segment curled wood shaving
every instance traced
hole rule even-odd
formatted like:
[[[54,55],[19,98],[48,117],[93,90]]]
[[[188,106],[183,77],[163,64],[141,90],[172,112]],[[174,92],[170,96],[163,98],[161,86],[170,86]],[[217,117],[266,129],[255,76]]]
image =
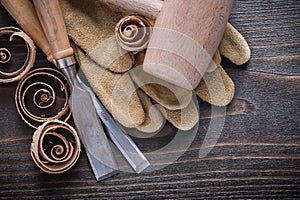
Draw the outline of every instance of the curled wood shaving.
[[[34,44],[31,38],[22,31],[20,29],[13,27],[2,27],[4,28],[0,28],[0,36],[2,35],[11,34],[9,41],[11,42],[15,36],[17,36],[21,38],[25,41],[27,51],[27,55],[24,64],[16,70],[12,72],[5,72],[0,70],[0,82],[5,83],[13,82],[19,80],[27,74],[32,67],[35,61],[36,55],[36,49]],[[11,54],[7,49],[3,48],[1,48],[0,52],[0,56],[1,64],[8,64],[11,58]]]
[[[0,48],[0,63],[4,64],[5,63],[9,62],[11,58],[11,54],[9,50],[5,48]]]
[[[39,68],[28,73],[19,83],[16,89],[15,98],[16,107],[18,112],[23,120],[31,127],[36,128],[45,122],[49,120],[60,119],[58,120],[67,121],[71,115],[71,112],[68,103],[69,98],[70,94],[70,90],[68,82],[64,75],[56,69],[44,68]]]
[[[32,158],[38,167],[42,170],[47,173],[54,174],[59,174],[64,172],[68,170],[75,164],[79,157],[80,153],[80,141],[76,132],[74,128],[68,124],[64,122],[57,120],[48,121],[41,125],[35,132],[33,136],[33,140],[31,144],[31,154]]]
[[[121,19],[117,24],[115,28],[115,34],[118,42],[121,47],[126,50],[130,52],[137,53],[145,49],[147,46],[149,42],[150,37],[152,30],[152,25],[150,21],[145,18],[138,15],[130,15]]]

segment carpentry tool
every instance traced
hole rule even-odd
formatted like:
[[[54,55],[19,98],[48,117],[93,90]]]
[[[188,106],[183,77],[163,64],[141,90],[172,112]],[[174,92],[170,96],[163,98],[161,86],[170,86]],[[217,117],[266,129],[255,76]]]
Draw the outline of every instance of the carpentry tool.
[[[83,88],[90,93],[97,113],[106,127],[107,131],[109,135],[112,140],[129,163],[136,172],[139,173],[149,166],[149,163],[145,157],[132,140],[128,135],[124,133],[112,118],[102,104],[97,98],[90,88],[88,87],[77,77],[79,85]],[[0,0],[0,1],[9,12],[20,25],[30,36],[37,44],[47,56],[47,59],[52,62],[53,61],[53,57],[51,53],[50,46],[42,29],[38,20],[34,9],[32,4],[27,0]]]
[[[112,153],[100,121],[94,108],[92,99],[88,91],[81,87],[76,77],[75,64],[73,56],[73,50],[70,46],[68,37],[59,6],[58,1],[54,0],[39,1],[34,1],[37,12],[41,20],[39,21],[35,14],[30,14],[35,12],[33,7],[28,0],[22,0],[9,1],[1,0],[1,2],[10,12],[14,16],[23,16],[23,19],[17,20],[24,29],[39,44],[51,60],[51,55],[52,55],[58,67],[62,69],[69,81],[72,87],[72,91],[69,102],[75,124],[82,143],[85,147],[91,165],[97,180],[101,180],[109,177],[116,173],[117,166]],[[40,23],[43,25],[44,31],[39,25]]]
[[[57,0],[33,0],[36,11],[43,29],[50,46],[52,54],[57,66],[61,69],[69,80],[72,87],[72,91],[69,102],[69,105],[72,111],[72,114],[77,130],[82,142],[86,148],[87,154],[92,164],[92,167],[96,176],[97,180],[101,180],[115,174],[117,167],[115,160],[104,132],[103,128],[95,110],[92,99],[88,91],[81,87],[76,76],[75,59],[73,56],[73,50],[70,45],[66,29],[60,7]]]
[[[144,0],[138,3],[132,0],[128,0],[126,8],[154,19],[156,14],[159,13],[157,17],[144,61],[143,67],[146,72],[179,86],[191,90],[197,86],[205,72],[222,38],[230,13],[233,2],[233,0],[180,0],[172,1],[174,0],[158,1],[152,2]],[[124,0],[107,0],[107,2],[124,7]],[[141,5],[148,5],[148,7],[141,7]],[[163,5],[160,11],[158,10],[163,3]]]
[[[107,129],[107,131],[110,137],[114,143],[131,166],[137,173],[141,172],[151,164],[149,162],[139,149],[129,136],[123,132],[120,128],[115,122],[111,116],[101,103],[96,97],[94,92],[79,79],[80,80],[78,80],[82,87],[89,91],[92,98],[98,115],[101,119]]]
[[[233,0],[178,0],[174,1],[170,0],[166,0],[160,12],[157,17],[149,43],[143,65],[143,69],[148,73],[181,87],[191,90],[197,86],[209,65],[215,52],[222,38],[230,13],[233,2]]]
[[[132,11],[141,15],[145,17],[147,17],[151,19],[155,19],[160,11],[160,10],[162,7],[163,2],[160,0],[117,0],[104,0],[107,2],[118,6],[125,9]]]
[[[143,69],[148,73],[181,87],[191,90],[197,86],[208,67],[217,48],[222,38],[230,13],[233,0],[175,0],[166,0],[156,20],[152,35],[150,39],[143,65]]]

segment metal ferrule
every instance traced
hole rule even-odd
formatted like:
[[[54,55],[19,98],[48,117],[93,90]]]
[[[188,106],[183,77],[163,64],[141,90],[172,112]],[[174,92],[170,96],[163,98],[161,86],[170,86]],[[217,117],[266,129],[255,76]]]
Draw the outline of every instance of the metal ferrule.
[[[74,56],[72,55],[73,56],[69,56],[61,59],[57,59],[56,62],[57,67],[61,69],[74,65],[76,62]]]

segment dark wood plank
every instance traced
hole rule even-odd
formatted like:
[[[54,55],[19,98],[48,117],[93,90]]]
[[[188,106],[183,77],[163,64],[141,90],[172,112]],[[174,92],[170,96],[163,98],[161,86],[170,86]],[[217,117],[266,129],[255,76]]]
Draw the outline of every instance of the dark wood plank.
[[[257,1],[252,1],[238,0],[234,2],[233,11],[229,20],[242,34],[247,39],[252,51],[252,58],[247,66],[247,70],[276,73],[281,74],[300,75],[299,60],[300,38],[300,1],[295,0],[283,1],[279,0]]]
[[[211,121],[210,114],[211,107],[199,100],[199,104],[201,111],[201,119],[197,133],[191,145],[187,151],[179,145],[176,151],[166,151],[161,154],[152,153],[173,139],[177,131],[169,124],[162,130],[163,134],[158,137],[146,139],[134,139],[137,143],[148,156],[158,159],[151,164],[156,167],[169,164],[167,167],[139,175],[127,172],[122,172],[111,178],[99,183],[95,181],[85,154],[81,154],[79,161],[70,171],[61,175],[49,175],[42,172],[36,167],[31,158],[29,150],[33,129],[27,126],[19,117],[14,104],[14,91],[17,84],[0,84],[1,97],[0,102],[1,107],[0,112],[0,161],[0,199],[82,199],[86,198],[93,199],[144,199],[214,199],[218,198],[243,199],[280,199],[285,198],[296,199],[300,197],[300,83],[299,65],[300,61],[300,25],[299,20],[300,8],[300,1],[292,0],[283,1],[279,0],[254,1],[235,0],[230,21],[246,38],[250,45],[252,52],[252,58],[249,63],[241,67],[237,67],[224,58],[222,63],[226,70],[235,82],[236,90],[234,101],[228,106],[224,127],[216,145],[203,147],[202,145]],[[17,25],[0,5],[0,27]],[[44,56],[39,49],[35,67],[53,67],[46,60]],[[169,163],[162,156],[172,156],[183,153],[174,163]],[[199,158],[199,150],[211,150],[207,156]],[[214,120],[223,115],[216,115]],[[126,166],[120,161],[121,167]],[[0,46],[4,43],[0,39]]]

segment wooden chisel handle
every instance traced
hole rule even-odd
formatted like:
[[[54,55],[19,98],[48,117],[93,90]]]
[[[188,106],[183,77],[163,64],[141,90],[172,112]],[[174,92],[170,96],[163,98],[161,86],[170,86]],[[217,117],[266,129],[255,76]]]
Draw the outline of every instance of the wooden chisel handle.
[[[155,76],[179,86],[191,90],[198,85],[208,66],[222,38],[231,10],[233,0],[166,0],[163,5],[161,10],[157,17],[151,38],[150,39],[143,66],[145,71]]]
[[[57,0],[33,0],[34,4],[43,29],[50,46],[54,59],[58,60],[63,58],[68,57],[73,55],[73,50],[70,46],[70,44],[62,14],[61,9]]]
[[[70,44],[61,10],[59,5],[58,0],[34,0],[34,5],[38,16],[45,34],[50,46],[53,56],[58,67],[61,68],[72,86],[72,92],[69,99],[69,104],[79,137],[84,145],[91,165],[97,180],[102,180],[116,174],[117,165],[104,131],[100,120],[97,115],[91,93],[83,83],[81,83],[76,75],[75,61],[73,55],[73,50],[70,46]]]
[[[35,42],[39,47],[47,56],[48,61],[52,62],[53,61],[53,57],[51,51],[50,46],[46,38],[40,23],[36,14],[36,12],[30,0],[0,0],[1,3],[10,14],[21,27]]]

